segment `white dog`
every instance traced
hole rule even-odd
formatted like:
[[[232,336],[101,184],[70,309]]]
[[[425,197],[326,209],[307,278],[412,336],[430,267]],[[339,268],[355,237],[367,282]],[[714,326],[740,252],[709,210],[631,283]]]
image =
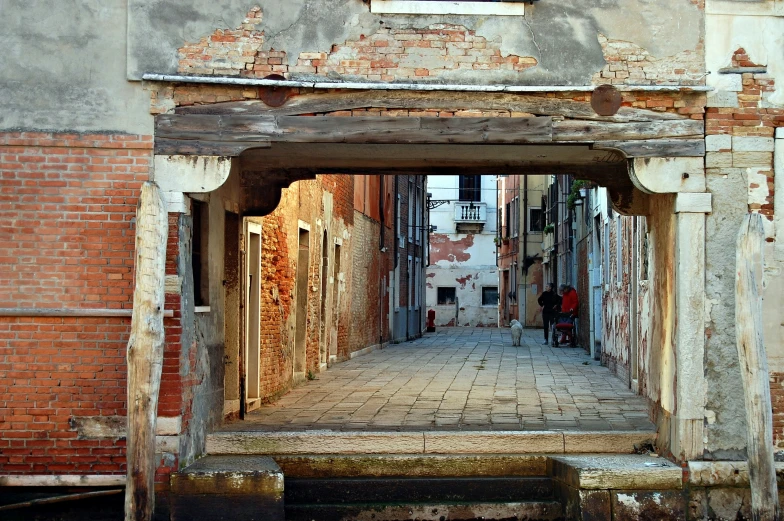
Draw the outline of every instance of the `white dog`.
[[[510,323],[511,334],[512,338],[512,346],[521,346],[521,340],[523,328],[519,321],[513,319]]]

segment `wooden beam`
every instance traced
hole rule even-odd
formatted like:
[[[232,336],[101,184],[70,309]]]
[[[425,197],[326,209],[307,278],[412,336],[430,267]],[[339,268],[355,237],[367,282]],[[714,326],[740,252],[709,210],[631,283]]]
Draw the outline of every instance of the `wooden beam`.
[[[128,384],[127,414],[128,418],[127,451],[127,481],[125,501],[125,521],[150,521],[154,507],[154,479],[157,466],[155,459],[155,428],[163,357],[164,335],[163,321],[166,247],[168,231],[167,211],[159,189],[154,183],[146,182],[142,185],[137,214],[135,256],[135,286],[130,338],[127,346]]]
[[[694,139],[704,137],[704,122],[696,120],[686,119],[682,120],[638,122],[614,122],[592,121],[566,120],[553,122],[553,141],[558,142],[614,141],[666,139]]]
[[[703,157],[705,154],[705,143],[704,139],[653,139],[649,140],[609,141],[596,141],[592,147],[594,149],[601,149],[620,150],[628,157]]]
[[[327,113],[337,111],[368,108],[391,109],[434,110],[453,112],[464,110],[505,111],[567,118],[618,122],[672,120],[687,119],[681,115],[622,106],[614,116],[600,116],[593,111],[589,102],[513,93],[439,92],[386,91],[342,91],[301,94],[294,96],[281,107],[270,107],[258,100],[253,100],[178,107],[176,114],[201,114],[294,115]]]
[[[763,254],[765,239],[762,215],[756,214],[746,214],[738,234],[736,253],[736,283],[735,306],[736,340],[744,392],[747,434],[747,451],[749,468],[752,508],[752,519],[763,521],[780,520],[774,457],[772,411],[767,360],[763,339],[762,306]]]

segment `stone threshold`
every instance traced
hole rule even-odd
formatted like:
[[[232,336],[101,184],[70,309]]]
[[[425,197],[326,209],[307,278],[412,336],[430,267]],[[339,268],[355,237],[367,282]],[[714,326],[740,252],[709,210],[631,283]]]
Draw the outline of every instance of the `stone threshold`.
[[[651,443],[656,439],[656,432],[636,431],[435,431],[411,432],[347,432],[324,430],[310,430],[297,432],[220,432],[207,435],[206,454],[262,454],[266,455],[327,454],[558,454],[632,454],[636,445]]]

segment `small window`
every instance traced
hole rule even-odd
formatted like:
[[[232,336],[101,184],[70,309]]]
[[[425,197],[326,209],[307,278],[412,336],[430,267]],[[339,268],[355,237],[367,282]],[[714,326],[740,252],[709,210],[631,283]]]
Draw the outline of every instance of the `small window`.
[[[453,287],[438,287],[437,290],[437,305],[451,305],[455,304],[456,298],[456,289]]]
[[[209,306],[209,262],[208,258],[209,246],[208,238],[209,236],[209,213],[207,204],[196,200],[192,200],[191,209],[192,219],[193,223],[192,228],[192,265],[194,288],[194,306]]]
[[[482,287],[482,306],[498,306],[498,287]]]
[[[534,207],[529,207],[528,220],[528,231],[531,233],[541,233],[544,228],[544,215],[542,209]]]
[[[459,201],[470,202],[481,202],[481,175],[459,175]]]

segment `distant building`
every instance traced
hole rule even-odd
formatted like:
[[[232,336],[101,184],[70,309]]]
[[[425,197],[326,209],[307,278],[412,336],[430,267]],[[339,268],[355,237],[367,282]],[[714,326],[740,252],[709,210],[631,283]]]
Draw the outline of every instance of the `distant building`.
[[[501,290],[499,306],[502,324],[507,325],[513,319],[517,319],[526,327],[542,327],[542,318],[537,300],[547,280],[543,278],[542,263],[542,241],[544,226],[544,203],[543,194],[546,176],[538,175],[511,175],[502,177],[499,181],[499,191],[498,232],[495,240],[499,250],[500,286]]]
[[[494,176],[470,175],[428,177],[428,184],[431,224],[436,228],[430,235],[430,254],[427,275],[426,299],[428,309],[436,309],[436,326],[494,326],[498,324],[498,305],[499,293],[496,245],[497,182]]]

